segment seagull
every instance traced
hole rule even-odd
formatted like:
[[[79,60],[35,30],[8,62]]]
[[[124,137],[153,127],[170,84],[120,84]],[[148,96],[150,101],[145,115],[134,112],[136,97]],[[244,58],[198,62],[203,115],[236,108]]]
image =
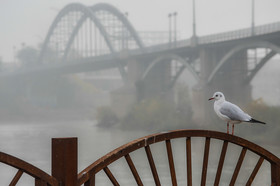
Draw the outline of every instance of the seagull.
[[[265,122],[259,121],[253,118],[242,110],[236,105],[225,100],[225,97],[223,93],[221,92],[215,92],[213,96],[207,100],[215,100],[214,105],[214,109],[219,118],[227,122],[227,134],[229,134],[229,124],[232,124],[232,135],[234,135],[234,124],[238,124],[242,122],[266,124]]]

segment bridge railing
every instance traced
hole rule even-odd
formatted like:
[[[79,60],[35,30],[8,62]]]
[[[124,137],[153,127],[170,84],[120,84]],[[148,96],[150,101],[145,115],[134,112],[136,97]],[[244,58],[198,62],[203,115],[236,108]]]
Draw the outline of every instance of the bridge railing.
[[[252,28],[248,28],[242,29],[226,32],[215,34],[204,36],[199,37],[199,39],[198,43],[200,44],[204,44],[218,42],[226,41],[231,40],[244,38],[254,36],[272,33],[275,32],[279,32],[280,30],[280,23],[278,22],[274,23],[273,23],[257,26],[252,30]]]
[[[203,36],[198,37],[198,44],[207,44],[232,40],[246,38],[259,35],[267,34],[280,31],[280,22],[275,22],[277,23],[273,23],[257,26],[254,29],[254,35],[252,35],[252,28],[247,28],[225,32]],[[169,42],[160,43],[155,45],[145,47],[145,51],[149,53],[157,52],[170,49],[171,48],[177,48],[189,46],[192,44],[191,39],[183,39],[185,40],[180,40]],[[138,49],[134,49],[136,50],[130,50],[130,54],[133,55],[137,55],[142,54],[140,50]]]
[[[278,22],[274,23],[273,23],[259,26],[255,28],[255,35],[260,35],[270,33],[276,32],[280,31],[280,23]]]
[[[251,29],[245,28],[247,29],[243,29],[234,31],[227,32],[216,34],[215,34],[204,36],[199,37],[198,42],[200,44],[205,44],[219,42],[231,40],[244,38],[252,36],[251,35]]]

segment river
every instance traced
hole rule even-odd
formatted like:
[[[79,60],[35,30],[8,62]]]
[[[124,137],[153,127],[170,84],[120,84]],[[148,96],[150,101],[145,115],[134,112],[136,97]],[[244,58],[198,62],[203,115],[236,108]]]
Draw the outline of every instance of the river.
[[[125,132],[125,133],[119,130],[110,130],[97,127],[92,120],[83,120],[81,121],[53,122],[36,123],[38,122],[28,123],[6,123],[0,125],[0,129],[1,133],[0,138],[0,151],[7,153],[30,163],[49,173],[51,172],[51,138],[64,137],[78,137],[78,144],[79,152],[78,157],[79,171],[80,171],[93,162],[110,151],[125,143],[136,138],[143,136],[145,132]],[[8,185],[12,178],[14,171],[15,170],[0,163],[0,185]],[[30,182],[34,182],[26,175],[19,180],[25,185],[30,185]]]
[[[107,153],[121,145],[137,138],[150,134],[149,132],[137,131],[124,131],[116,129],[109,130],[97,127],[92,120],[83,120],[81,121],[53,122],[44,122],[39,123],[35,122],[27,123],[2,123],[0,126],[1,135],[0,136],[0,151],[13,155],[30,163],[49,173],[51,172],[51,138],[62,137],[78,137],[78,165],[79,172],[96,160]],[[153,145],[152,151],[154,152],[155,160],[159,173],[163,185],[171,185],[169,175],[167,159],[164,144]],[[184,140],[179,140],[173,143],[173,148],[175,160],[176,171],[178,175],[178,185],[182,185],[186,183],[184,148]],[[130,154],[132,158],[138,160],[134,162],[138,169],[140,176],[148,177],[142,181],[147,185],[153,185],[153,181],[143,149],[138,152]],[[195,170],[200,173],[202,162],[202,158],[204,141],[198,140],[192,140],[193,155],[193,179],[199,182],[200,176],[196,174]],[[115,174],[118,180],[122,181],[123,185],[135,185],[133,178],[127,173],[128,168],[124,160],[121,160],[110,167]],[[0,164],[0,185],[8,185],[12,179],[16,172],[13,168]],[[261,167],[262,174],[265,174],[264,178],[256,178],[255,185],[269,185],[270,182],[268,162]],[[240,151],[233,148],[228,153],[227,158],[230,162],[225,164],[225,176],[228,172],[232,172],[233,167],[231,162],[232,156],[236,162]],[[252,160],[247,161],[244,165],[244,170],[240,172],[240,177],[248,176],[249,172],[248,170],[254,166],[257,159],[253,156]],[[29,176],[24,174],[18,184],[25,186],[34,184],[34,180]],[[210,146],[210,159],[217,159],[218,157],[211,156],[211,152],[214,154],[221,149],[221,145],[218,143]],[[102,185],[111,185],[104,173],[99,173],[100,177],[96,180]],[[214,162],[219,160],[209,162],[209,167],[208,177],[215,175],[216,166]],[[279,155],[279,148],[270,147],[275,153]],[[228,177],[221,177],[221,184],[228,181]],[[206,185],[212,185],[211,181]]]

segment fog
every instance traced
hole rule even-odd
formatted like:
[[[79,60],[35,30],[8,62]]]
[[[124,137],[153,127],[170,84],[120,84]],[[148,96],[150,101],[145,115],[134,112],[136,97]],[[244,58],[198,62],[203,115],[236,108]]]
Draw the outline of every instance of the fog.
[[[279,24],[270,24],[280,21],[279,2],[274,0],[262,1],[255,0],[253,19],[252,16],[252,1],[235,0],[229,1],[217,0],[209,1],[195,0],[195,19],[193,19],[193,1],[172,0],[164,1],[130,1],[126,0],[114,1],[77,1],[83,6],[91,6],[101,3],[107,3],[118,9],[113,15],[103,10],[95,10],[94,17],[102,22],[103,28],[98,27],[90,18],[86,17],[79,27],[75,28],[83,18],[83,14],[76,10],[65,14],[50,33],[48,31],[56,17],[71,2],[65,1],[11,1],[5,0],[0,2],[0,85],[0,151],[15,156],[28,162],[51,174],[51,139],[62,137],[78,137],[79,144],[78,167],[79,172],[99,158],[116,148],[132,140],[154,133],[180,129],[199,129],[226,132],[226,123],[218,118],[213,109],[213,103],[207,100],[217,91],[222,91],[228,101],[235,103],[254,118],[266,122],[266,125],[243,123],[235,126],[235,134],[261,146],[279,157],[280,153],[279,143],[280,83],[280,63],[278,35]],[[186,184],[184,139],[173,140],[173,148],[179,185]],[[155,144],[153,150],[159,173],[164,185],[170,185],[168,162],[163,144]],[[201,138],[192,141],[193,173],[193,182],[200,182],[200,172],[205,141]],[[241,148],[231,144],[226,158],[225,173],[221,180],[221,185],[226,185],[235,167]],[[149,163],[143,158],[145,154],[140,150],[132,154],[140,175],[144,177],[143,182],[148,185],[153,184],[153,179],[149,173]],[[110,167],[122,185],[133,185],[134,181],[121,159]],[[210,149],[209,179],[208,184],[213,184],[218,161],[215,152],[220,152],[222,143],[214,139]],[[0,164],[0,185],[8,185],[13,178],[17,170],[4,164]],[[238,184],[243,185],[242,179],[249,175],[248,170],[252,170],[258,159],[253,153],[249,153],[239,177]],[[270,185],[270,170],[269,163],[265,162],[260,171],[254,182],[257,185]],[[250,45],[237,52],[221,65],[209,82],[209,78],[221,59],[234,49],[237,42],[239,46]],[[97,183],[101,185],[111,185],[104,173],[98,173]],[[29,185],[34,182],[29,176],[24,174],[18,185]],[[264,29],[258,26],[269,24],[266,28],[277,34],[259,37]],[[241,33],[251,33],[252,28],[257,45]],[[213,40],[206,44],[202,42],[209,34]],[[124,25],[118,18],[122,16],[130,22]],[[232,37],[232,33],[237,34],[239,38]],[[218,40],[215,34],[227,32],[219,35]],[[231,43],[230,39],[237,40]]]

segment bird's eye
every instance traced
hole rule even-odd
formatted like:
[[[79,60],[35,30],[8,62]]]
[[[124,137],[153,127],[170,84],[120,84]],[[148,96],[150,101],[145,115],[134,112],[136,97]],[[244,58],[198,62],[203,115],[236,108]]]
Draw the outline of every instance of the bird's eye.
[[[215,96],[218,97],[218,95]]]

